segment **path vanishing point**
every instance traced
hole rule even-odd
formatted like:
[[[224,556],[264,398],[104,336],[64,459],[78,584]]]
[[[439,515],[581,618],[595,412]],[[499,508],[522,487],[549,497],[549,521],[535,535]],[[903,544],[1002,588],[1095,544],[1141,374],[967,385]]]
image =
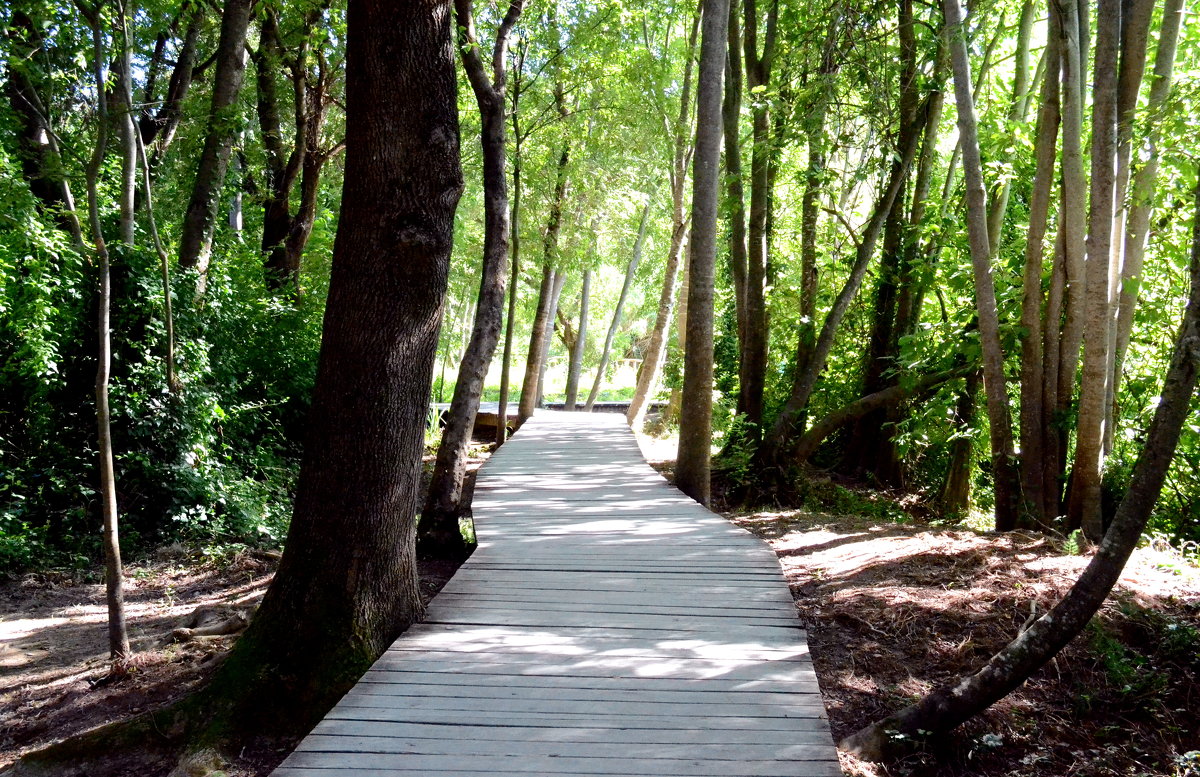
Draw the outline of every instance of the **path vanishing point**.
[[[509,777],[538,775],[768,777],[810,777],[842,775],[807,646],[777,560],[767,545],[684,496],[647,465],[620,415],[539,412],[479,470],[473,505],[479,547],[430,605],[427,618],[400,637],[275,772],[278,777],[448,775]]]

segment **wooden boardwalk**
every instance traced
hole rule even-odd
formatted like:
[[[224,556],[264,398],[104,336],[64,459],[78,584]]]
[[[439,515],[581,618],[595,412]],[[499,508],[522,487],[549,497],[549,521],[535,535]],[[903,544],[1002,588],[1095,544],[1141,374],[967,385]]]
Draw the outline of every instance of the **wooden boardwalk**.
[[[491,459],[479,473],[473,505],[479,548],[432,603],[426,621],[406,631],[275,772],[280,777],[431,775],[625,775],[809,777],[841,774],[806,642],[775,556],[762,542],[691,501],[645,464],[622,416],[539,412]]]

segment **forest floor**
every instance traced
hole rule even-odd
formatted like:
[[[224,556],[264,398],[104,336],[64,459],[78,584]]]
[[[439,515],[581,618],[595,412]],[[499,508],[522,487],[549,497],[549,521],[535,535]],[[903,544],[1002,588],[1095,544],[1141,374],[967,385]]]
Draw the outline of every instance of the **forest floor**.
[[[1070,585],[1089,557],[1067,553],[1060,543],[1035,534],[998,534],[801,509],[729,513],[728,518],[768,541],[778,553],[807,633],[836,739],[912,701],[932,686],[975,668],[1016,633],[1033,608],[1044,612]],[[1137,551],[1115,595],[1085,633],[1028,684],[944,742],[888,766],[842,758],[851,777],[1102,777],[1200,777],[1200,741],[1200,569],[1168,548],[1157,545]],[[172,546],[128,568],[128,599],[138,666],[126,680],[106,684],[104,587],[66,575],[39,574],[0,584],[0,770],[28,750],[178,698],[204,681],[235,639],[232,635],[172,644],[168,638],[199,606],[252,607],[270,582],[275,556],[246,550],[215,561]],[[228,777],[265,777],[293,744],[275,742],[240,757]],[[452,567],[422,563],[422,591],[430,598],[453,573]],[[669,474],[673,445],[643,438],[646,457]]]
[[[172,631],[193,624],[195,613],[213,613],[220,618],[236,612],[252,613],[270,583],[279,553],[247,549],[211,557],[175,544],[126,566],[126,605],[132,646],[136,655],[133,672],[118,681],[108,682],[106,603],[103,583],[71,573],[37,573],[0,583],[0,771],[24,754],[86,730],[168,704],[203,684],[235,641],[238,634],[172,641]],[[272,741],[242,753],[225,773],[226,777],[262,777],[270,773],[297,743]],[[452,576],[458,565],[437,561],[419,561],[422,595],[427,603]],[[468,466],[467,494],[473,487],[474,473],[488,456],[474,451]],[[158,764],[147,763],[137,777],[150,777],[162,771]],[[433,458],[427,457],[427,475]]]

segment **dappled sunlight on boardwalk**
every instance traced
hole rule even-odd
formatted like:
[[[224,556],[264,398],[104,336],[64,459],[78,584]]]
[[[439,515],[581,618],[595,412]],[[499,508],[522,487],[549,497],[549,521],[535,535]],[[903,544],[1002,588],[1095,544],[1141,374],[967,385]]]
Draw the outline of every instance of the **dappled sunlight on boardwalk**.
[[[620,416],[540,412],[489,461],[477,480],[473,509],[480,547],[431,604],[427,619],[401,637],[276,772],[280,777],[427,774],[552,775],[682,775],[801,777],[841,774],[802,629],[774,555],[763,543],[683,496],[646,465]]]

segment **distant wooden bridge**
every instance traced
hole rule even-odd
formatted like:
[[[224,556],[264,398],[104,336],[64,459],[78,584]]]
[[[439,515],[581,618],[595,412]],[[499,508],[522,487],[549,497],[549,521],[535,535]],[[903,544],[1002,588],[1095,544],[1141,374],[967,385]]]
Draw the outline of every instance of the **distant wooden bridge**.
[[[436,775],[600,775],[750,777],[812,777],[841,774],[808,649],[777,561],[765,544],[684,496],[646,465],[620,415],[538,412],[479,472],[473,506],[480,546],[431,604],[426,621],[407,630],[273,774],[285,777]]]

